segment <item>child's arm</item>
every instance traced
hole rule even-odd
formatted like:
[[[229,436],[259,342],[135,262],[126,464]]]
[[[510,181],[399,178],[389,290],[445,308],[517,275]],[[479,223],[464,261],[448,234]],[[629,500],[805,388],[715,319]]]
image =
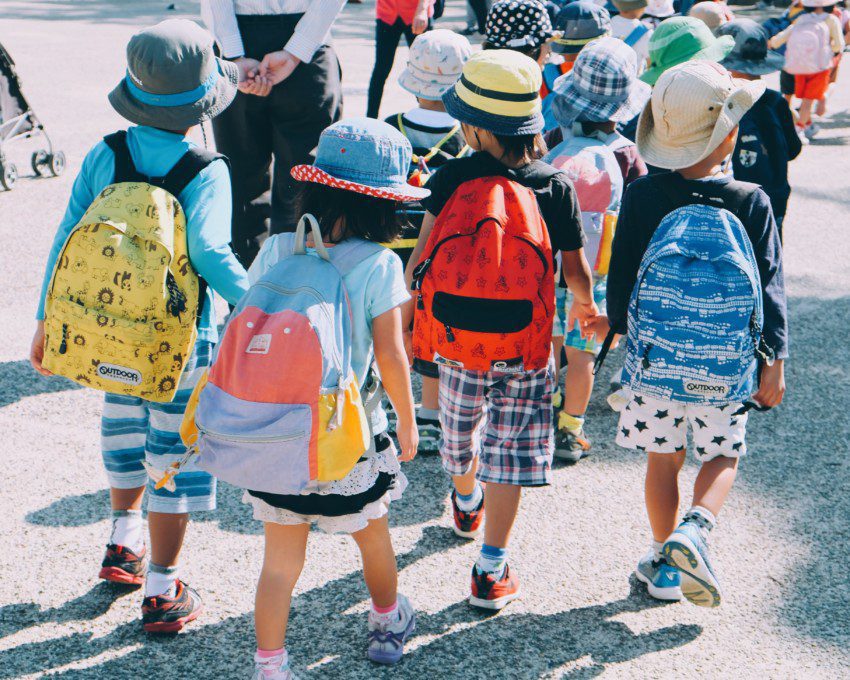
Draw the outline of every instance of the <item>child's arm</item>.
[[[230,304],[236,305],[249,286],[247,273],[230,248],[232,203],[230,179],[227,167],[223,161],[218,160],[213,162],[198,175],[181,194],[181,203],[186,213],[189,255],[193,266],[201,277]]]
[[[567,328],[572,329],[578,320],[580,332],[585,336],[585,326],[596,320],[599,315],[599,310],[593,299],[593,279],[589,264],[584,254],[584,248],[573,251],[561,251],[563,277],[574,298],[568,317]]]
[[[794,26],[792,23],[792,25],[780,32],[773,36],[769,41],[769,47],[772,49],[776,49],[780,47],[786,43],[790,35],[791,30],[793,30]]]
[[[832,50],[835,55],[839,55],[843,52],[845,44],[844,36],[839,19],[834,15],[830,14],[827,20],[830,36],[830,43]]]
[[[398,306],[372,319],[372,328],[375,358],[381,377],[381,382],[393,406],[398,418],[396,431],[401,450],[400,460],[407,462],[415,457],[417,450],[419,437],[415,417],[409,369],[402,336],[402,310]]]

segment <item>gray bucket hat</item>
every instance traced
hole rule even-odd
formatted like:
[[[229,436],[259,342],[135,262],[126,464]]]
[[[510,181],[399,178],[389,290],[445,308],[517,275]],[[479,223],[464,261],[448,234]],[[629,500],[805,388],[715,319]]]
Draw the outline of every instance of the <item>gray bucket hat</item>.
[[[127,45],[127,75],[108,96],[111,105],[121,116],[134,123],[171,130],[181,130],[189,128],[221,113],[235,98],[239,74],[237,65],[214,57],[212,36],[197,24],[189,20],[172,19],[143,30],[133,36]]]

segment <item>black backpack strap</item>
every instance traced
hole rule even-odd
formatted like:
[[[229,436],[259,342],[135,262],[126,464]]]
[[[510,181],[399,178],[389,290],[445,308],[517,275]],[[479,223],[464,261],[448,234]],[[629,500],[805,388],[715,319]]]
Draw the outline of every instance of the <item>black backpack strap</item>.
[[[196,148],[190,148],[175,164],[165,177],[159,179],[154,182],[173,195],[177,197],[195,177],[215,160],[221,159],[230,167],[228,159],[223,155]]]
[[[693,185],[676,172],[670,172],[656,175],[655,180],[663,192],[673,204],[672,210],[691,204],[698,203],[728,210],[737,216],[740,209],[752,196],[758,185],[746,182],[734,180],[724,184],[714,184],[706,182],[699,192],[693,191]]]
[[[127,133],[125,129],[106,136],[105,135],[104,141],[113,152],[115,161],[114,183],[145,181],[148,179],[138,172],[133,162],[127,143]]]

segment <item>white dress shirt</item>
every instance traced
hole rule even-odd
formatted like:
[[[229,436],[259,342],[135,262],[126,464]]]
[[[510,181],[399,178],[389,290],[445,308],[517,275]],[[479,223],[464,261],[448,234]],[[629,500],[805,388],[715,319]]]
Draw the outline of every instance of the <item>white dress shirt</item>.
[[[201,9],[203,20],[221,46],[223,56],[233,59],[245,54],[235,15],[305,14],[296,26],[294,34],[283,48],[304,62],[310,62],[318,48],[328,41],[331,26],[345,4],[346,0],[203,0]]]

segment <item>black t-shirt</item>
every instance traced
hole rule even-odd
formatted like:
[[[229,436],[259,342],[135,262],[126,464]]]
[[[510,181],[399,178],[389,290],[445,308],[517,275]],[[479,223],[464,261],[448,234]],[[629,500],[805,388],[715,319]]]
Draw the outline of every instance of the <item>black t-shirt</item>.
[[[690,204],[707,204],[730,209],[742,223],[752,244],[762,284],[764,316],[764,339],[781,360],[788,357],[787,305],[782,264],[782,251],[778,232],[768,196],[758,186],[728,178],[705,180],[688,180],[673,171],[639,178],[630,184],[624,195],[613,243],[607,283],[607,312],[612,328],[621,335],[627,332],[627,317],[629,301],[636,281],[640,263],[653,235],[664,217],[675,209]]]
[[[519,168],[508,168],[486,152],[478,152],[468,157],[449,161],[432,175],[427,187],[431,192],[430,196],[422,200],[423,207],[433,215],[438,215],[459,186],[468,181],[485,177],[502,176],[529,188],[534,192],[544,221],[548,229],[553,253],[560,251],[574,251],[583,247],[585,240],[577,196],[574,188],[566,174],[541,161],[537,160]]]

